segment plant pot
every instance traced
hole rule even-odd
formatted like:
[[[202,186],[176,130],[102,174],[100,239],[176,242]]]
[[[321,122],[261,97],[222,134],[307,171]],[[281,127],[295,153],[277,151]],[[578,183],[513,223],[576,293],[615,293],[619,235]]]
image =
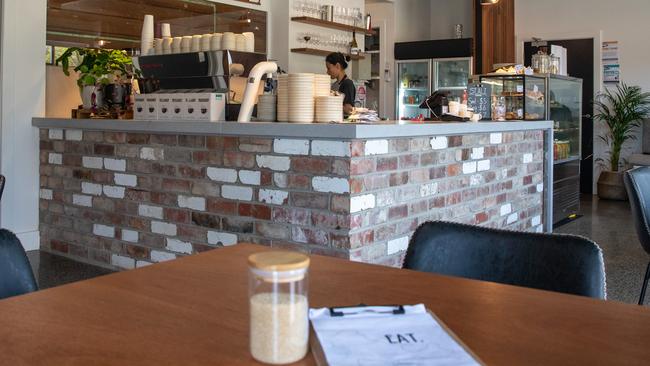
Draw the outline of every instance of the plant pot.
[[[80,90],[83,107],[84,109],[89,110],[98,108],[102,108],[105,104],[102,90],[96,86],[91,85],[89,86],[85,86]]]
[[[611,200],[628,201],[628,197],[624,182],[624,172],[602,171],[597,184],[599,198]]]
[[[128,97],[130,96],[131,86],[128,84],[108,84],[103,87],[104,92],[105,100],[109,107],[117,107],[124,108],[124,107],[128,101]]]

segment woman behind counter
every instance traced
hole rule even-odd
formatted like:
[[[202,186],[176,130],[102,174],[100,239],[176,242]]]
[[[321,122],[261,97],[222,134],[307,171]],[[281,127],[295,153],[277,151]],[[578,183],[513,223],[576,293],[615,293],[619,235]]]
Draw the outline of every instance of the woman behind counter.
[[[332,85],[331,90],[340,92],[340,93],[344,94],[343,109],[344,115],[348,116],[353,112],[356,95],[356,89],[354,83],[347,76],[345,72],[348,66],[349,59],[339,52],[329,54],[326,58],[326,62],[327,74],[336,80]]]

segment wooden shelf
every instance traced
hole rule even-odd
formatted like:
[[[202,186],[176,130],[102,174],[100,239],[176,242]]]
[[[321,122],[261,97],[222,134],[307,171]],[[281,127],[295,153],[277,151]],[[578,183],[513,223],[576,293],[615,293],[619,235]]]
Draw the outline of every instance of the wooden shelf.
[[[293,48],[290,52],[296,53],[300,53],[304,54],[322,56],[326,57],[334,51],[325,50],[310,48]],[[361,55],[355,56],[356,55],[352,55],[350,56],[351,60],[360,60],[365,59],[365,56]]]
[[[375,34],[375,32],[367,29],[340,23],[328,21],[310,17],[304,16],[299,17],[292,17],[290,20],[302,23],[313,25],[327,28],[352,32],[355,31],[362,34],[373,35]]]

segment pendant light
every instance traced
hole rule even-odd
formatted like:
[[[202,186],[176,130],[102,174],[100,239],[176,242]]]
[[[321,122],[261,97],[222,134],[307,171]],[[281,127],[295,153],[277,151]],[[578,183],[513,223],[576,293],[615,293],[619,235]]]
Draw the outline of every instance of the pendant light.
[[[499,0],[481,0],[481,5],[485,6],[490,5],[498,4]]]

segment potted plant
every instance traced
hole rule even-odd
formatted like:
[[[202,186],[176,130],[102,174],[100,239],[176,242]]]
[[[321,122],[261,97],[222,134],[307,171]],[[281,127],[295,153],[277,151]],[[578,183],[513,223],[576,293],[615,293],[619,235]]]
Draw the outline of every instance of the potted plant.
[[[606,133],[599,137],[609,146],[608,159],[597,159],[601,166],[602,171],[598,180],[598,196],[604,199],[627,200],[627,195],[623,181],[623,170],[625,161],[621,156],[622,148],[627,141],[636,139],[636,132],[642,120],[648,117],[650,113],[650,93],[644,93],[640,87],[627,85],[623,82],[614,90],[608,90],[599,94],[594,102],[595,112],[595,120],[604,122],[608,129]]]
[[[73,66],[75,72],[78,72],[78,78],[77,83],[79,87],[84,109],[93,109],[102,107],[104,103],[103,91],[105,86],[113,84],[121,85],[133,75],[139,76],[141,72],[133,67],[132,59],[123,51],[119,50],[97,49],[71,47],[67,49],[61,56],[56,59],[56,65],[61,64],[64,74],[70,76],[70,67]]]

